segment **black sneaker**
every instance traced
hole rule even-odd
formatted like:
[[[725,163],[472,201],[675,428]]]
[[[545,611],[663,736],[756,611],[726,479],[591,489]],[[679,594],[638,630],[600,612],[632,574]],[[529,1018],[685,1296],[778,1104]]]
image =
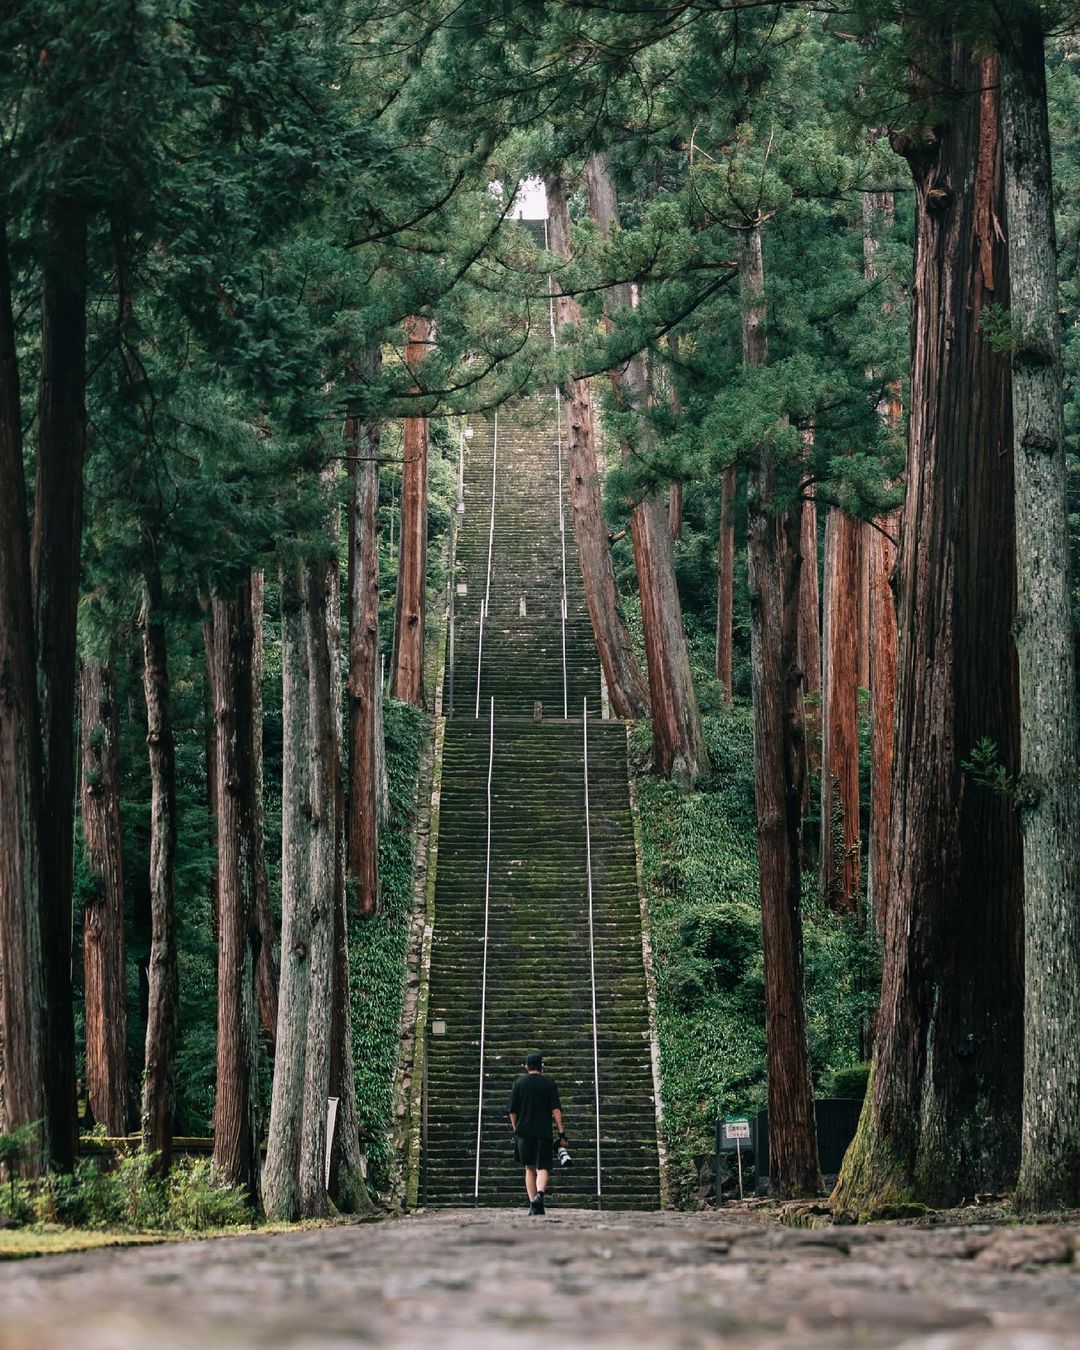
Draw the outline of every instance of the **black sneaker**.
[[[535,1200],[530,1204],[529,1211],[530,1215],[545,1215],[544,1196],[542,1192],[538,1192]]]

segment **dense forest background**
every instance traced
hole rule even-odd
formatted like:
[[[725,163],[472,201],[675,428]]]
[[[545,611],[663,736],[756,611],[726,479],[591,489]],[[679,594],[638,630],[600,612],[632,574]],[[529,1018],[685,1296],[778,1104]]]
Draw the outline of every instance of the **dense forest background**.
[[[260,1199],[259,1138],[270,1125],[261,1199],[273,1214],[322,1213],[327,1090],[343,1101],[330,1195],[344,1211],[368,1203],[356,1141],[365,1138],[371,1189],[394,1186],[393,1089],[413,881],[413,829],[429,722],[462,419],[557,383],[568,408],[574,523],[613,710],[634,720],[650,917],[657,930],[662,1051],[673,1148],[687,1188],[718,1111],[771,1106],[776,1194],[818,1190],[811,1098],[841,1069],[874,1058],[862,1126],[836,1194],[856,1208],[898,1197],[938,1202],[1015,1187],[1035,1207],[1080,1202],[1080,1058],[1075,1033],[1080,963],[1075,696],[1080,536],[1080,48],[1067,4],[665,4],[266,4],[253,0],[33,0],[0,17],[0,971],[8,1164],[30,1177],[74,1168],[82,1130],[140,1135],[150,1173],[168,1172],[173,1137],[211,1135],[219,1178]],[[543,179],[552,216],[546,246],[513,219],[519,184]]]

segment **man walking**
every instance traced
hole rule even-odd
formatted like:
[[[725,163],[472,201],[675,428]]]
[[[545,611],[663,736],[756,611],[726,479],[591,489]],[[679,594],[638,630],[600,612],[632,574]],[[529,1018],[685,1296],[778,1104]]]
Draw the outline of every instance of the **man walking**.
[[[526,1073],[517,1078],[512,1088],[507,1108],[511,1128],[515,1136],[517,1158],[525,1167],[525,1185],[530,1203],[529,1210],[530,1215],[543,1215],[545,1193],[553,1160],[552,1121],[558,1131],[560,1142],[565,1141],[565,1136],[558,1089],[553,1079],[543,1074],[543,1058],[539,1052],[530,1052],[525,1059]]]

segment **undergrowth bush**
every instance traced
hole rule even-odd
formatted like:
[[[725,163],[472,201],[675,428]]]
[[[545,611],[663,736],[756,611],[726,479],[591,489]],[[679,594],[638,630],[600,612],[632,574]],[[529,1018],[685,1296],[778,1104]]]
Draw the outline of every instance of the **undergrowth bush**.
[[[36,1181],[17,1181],[0,1195],[0,1215],[18,1224],[55,1224],[84,1229],[117,1229],[130,1231],[191,1233],[250,1225],[254,1217],[243,1191],[226,1183],[210,1159],[178,1159],[165,1179],[153,1173],[153,1155],[135,1151],[114,1158],[92,1157],[79,1159],[73,1173],[52,1173]]]
[[[665,1126],[681,1198],[688,1199],[697,1183],[697,1160],[713,1152],[718,1117],[757,1111],[766,1105],[766,1055],[755,805],[752,714],[738,705],[707,714],[704,725],[713,772],[698,792],[687,796],[649,773],[650,727],[643,723],[635,732],[632,754],[642,838],[643,874],[654,956]],[[860,916],[837,916],[820,901],[814,875],[804,877],[803,907],[808,1033],[814,1088],[823,1095],[833,1087],[840,1071],[857,1064],[878,988],[877,952],[871,926]]]

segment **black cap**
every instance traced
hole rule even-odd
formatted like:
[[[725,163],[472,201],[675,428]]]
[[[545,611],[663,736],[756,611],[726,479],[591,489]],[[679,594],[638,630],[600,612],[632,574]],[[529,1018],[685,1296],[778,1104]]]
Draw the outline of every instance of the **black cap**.
[[[525,1068],[539,1070],[543,1068],[543,1057],[541,1053],[533,1051],[527,1054],[525,1061]]]

